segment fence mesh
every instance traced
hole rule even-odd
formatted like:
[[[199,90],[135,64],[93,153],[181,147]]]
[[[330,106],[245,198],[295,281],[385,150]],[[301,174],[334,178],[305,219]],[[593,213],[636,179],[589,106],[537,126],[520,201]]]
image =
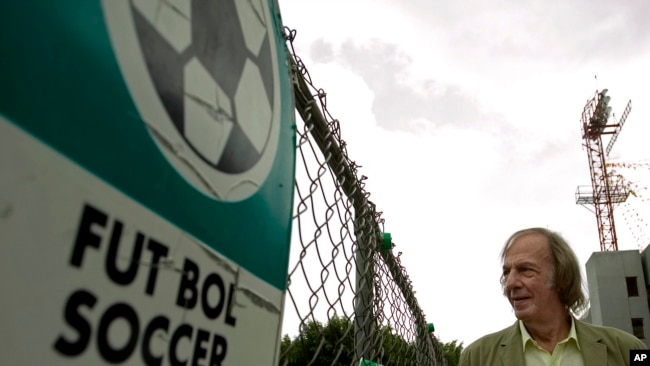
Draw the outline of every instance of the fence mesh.
[[[359,176],[358,165],[348,156],[339,121],[332,117],[328,109],[325,91],[314,86],[310,75],[294,48],[295,30],[285,29],[289,50],[296,110],[300,117],[296,123],[296,137],[297,151],[292,244],[287,293],[285,301],[283,336],[279,365],[444,365],[441,344],[433,334],[415,297],[411,282],[398,256],[393,256],[391,236],[383,231],[384,222],[365,188],[366,176]]]

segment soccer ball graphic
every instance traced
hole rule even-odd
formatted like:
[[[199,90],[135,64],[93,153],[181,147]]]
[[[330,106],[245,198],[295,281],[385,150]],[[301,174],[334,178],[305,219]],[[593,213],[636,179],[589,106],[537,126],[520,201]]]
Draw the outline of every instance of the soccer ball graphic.
[[[243,174],[253,168],[273,142],[271,133],[274,122],[273,107],[277,99],[272,59],[272,29],[261,0],[131,0],[130,5],[136,32],[149,75],[159,98],[175,129],[192,151],[209,167],[227,175]]]

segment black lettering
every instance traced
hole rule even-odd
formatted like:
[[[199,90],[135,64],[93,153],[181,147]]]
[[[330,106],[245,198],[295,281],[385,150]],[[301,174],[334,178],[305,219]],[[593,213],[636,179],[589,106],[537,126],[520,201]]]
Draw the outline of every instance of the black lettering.
[[[124,303],[117,303],[108,308],[101,318],[98,329],[97,340],[97,345],[101,356],[107,361],[111,363],[122,363],[130,357],[136,347],[139,333],[139,323],[136,312],[128,305]],[[131,330],[129,339],[121,349],[117,349],[110,345],[108,339],[108,333],[110,325],[118,318],[124,318],[129,325]]]
[[[223,281],[221,277],[216,273],[211,273],[205,280],[202,291],[201,300],[203,310],[206,316],[210,319],[215,319],[219,316],[223,309],[225,301],[225,290]],[[208,292],[211,285],[217,285],[219,293],[219,298],[218,302],[214,308],[210,308],[210,304],[208,302]]]
[[[169,348],[169,352],[170,362],[171,366],[184,366],[187,364],[187,360],[182,361],[178,359],[177,350],[179,341],[181,337],[187,337],[191,342],[192,331],[192,327],[188,324],[182,324],[175,330],[172,336]]]
[[[210,334],[209,332],[199,328],[197,328],[197,335],[195,343],[192,366],[201,366],[203,365],[198,363],[205,358],[207,352],[206,348],[203,347],[203,343],[209,340]]]
[[[140,261],[144,240],[145,239],[144,235],[138,232],[136,236],[133,252],[127,269],[122,272],[117,267],[118,254],[123,225],[119,220],[115,220],[113,227],[110,243],[106,259],[106,270],[109,277],[116,283],[122,285],[128,285],[135,279]]]
[[[177,305],[188,309],[192,309],[196,306],[197,300],[197,284],[199,277],[199,268],[194,262],[186,258],[184,263],[183,272],[183,276],[181,277],[181,281],[177,297]],[[190,291],[189,298],[186,297],[186,292]]]
[[[148,248],[152,253],[152,261],[146,287],[146,294],[153,295],[158,272],[158,266],[161,258],[166,257],[169,251],[167,247],[163,244],[151,238],[150,238],[148,242]]]
[[[158,316],[153,318],[147,326],[143,335],[142,348],[142,357],[144,361],[147,366],[160,366],[163,360],[163,356],[156,357],[151,351],[151,339],[156,330],[164,330],[166,334],[168,330],[170,322],[169,319],[163,316]]]
[[[82,215],[77,234],[70,262],[72,266],[80,267],[81,265],[84,253],[85,247],[90,246],[97,248],[99,248],[101,241],[101,236],[95,234],[91,231],[93,224],[97,224],[104,228],[107,223],[108,217],[105,213],[88,204],[85,204]]]
[[[226,339],[220,335],[214,334],[211,350],[210,366],[221,366],[223,361],[226,357],[227,345]]]
[[[92,310],[98,299],[89,292],[84,290],[78,290],[68,297],[64,313],[64,318],[69,325],[77,331],[78,335],[77,340],[72,342],[60,335],[53,346],[57,351],[66,356],[77,356],[84,352],[89,343],[91,335],[91,328],[90,324],[78,311],[81,306],[86,306]]]
[[[235,288],[234,284],[230,284],[230,288],[228,298],[228,305],[227,307],[225,323],[233,327],[236,325],[236,318],[230,314],[233,308],[233,303]]]

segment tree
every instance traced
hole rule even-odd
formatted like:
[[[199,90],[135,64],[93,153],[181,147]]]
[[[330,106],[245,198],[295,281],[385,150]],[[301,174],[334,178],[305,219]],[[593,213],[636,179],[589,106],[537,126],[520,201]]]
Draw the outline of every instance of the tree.
[[[292,340],[288,335],[284,335],[281,342],[280,365],[294,366],[311,364],[315,366],[344,365],[357,365],[358,361],[355,357],[354,324],[352,320],[346,317],[335,316],[325,325],[315,320],[304,323],[301,327],[299,335]],[[387,324],[379,328],[373,339],[374,350],[373,361],[385,366],[402,365],[410,365],[414,364],[418,350],[414,342],[408,342],[400,336]],[[448,366],[458,366],[459,357],[463,347],[456,340],[443,344],[431,334],[438,360],[443,363],[445,359]]]
[[[463,342],[457,343],[457,340],[453,340],[453,341],[443,344],[442,348],[445,360],[446,359],[449,366],[458,366],[459,362],[460,355],[463,349]]]
[[[304,323],[301,327],[299,336],[294,337],[293,342],[287,334],[283,337],[281,345],[281,356],[280,365],[295,366],[302,365],[306,365],[313,361],[312,365],[317,366],[323,366],[335,364],[348,365],[352,364],[354,360],[354,327],[352,323],[348,318],[334,316],[326,326],[315,320]]]

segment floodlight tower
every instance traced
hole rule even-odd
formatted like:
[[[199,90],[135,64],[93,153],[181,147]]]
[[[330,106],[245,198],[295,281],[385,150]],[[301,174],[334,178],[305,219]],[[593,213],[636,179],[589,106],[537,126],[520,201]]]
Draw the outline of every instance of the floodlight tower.
[[[611,176],[607,170],[606,160],[631,110],[631,99],[628,103],[620,119],[616,123],[616,117],[611,117],[614,123],[608,124],[611,112],[609,105],[610,98],[607,94],[607,88],[600,92],[596,91],[595,96],[588,100],[583,110],[581,120],[583,144],[587,151],[591,176],[591,186],[578,186],[576,193],[576,203],[585,206],[593,205],[593,211],[596,215],[601,251],[618,251],[618,246],[613,213],[615,204],[625,202],[629,195],[629,191],[625,185],[621,175]],[[606,147],[603,148],[603,135],[612,135]]]

